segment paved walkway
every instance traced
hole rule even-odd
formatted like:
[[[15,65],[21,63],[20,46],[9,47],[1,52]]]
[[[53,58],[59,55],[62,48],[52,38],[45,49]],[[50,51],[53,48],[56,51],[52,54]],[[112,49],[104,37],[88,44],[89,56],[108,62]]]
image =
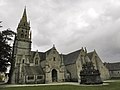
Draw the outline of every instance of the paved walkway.
[[[62,83],[56,83],[42,84],[30,84],[16,85],[0,85],[0,87],[4,87],[2,88],[9,87],[19,87],[32,86],[42,86],[55,85],[70,85],[83,86],[98,86],[109,85],[109,83],[105,83],[97,85],[83,85],[78,83],[72,82],[66,82]]]
[[[106,82],[120,82],[120,80],[105,80],[107,81],[103,81]]]

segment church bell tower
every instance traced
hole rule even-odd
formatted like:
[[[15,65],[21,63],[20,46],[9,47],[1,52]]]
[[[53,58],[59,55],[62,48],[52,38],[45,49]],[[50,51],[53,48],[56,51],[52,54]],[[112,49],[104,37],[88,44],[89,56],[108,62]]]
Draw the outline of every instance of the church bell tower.
[[[17,28],[17,32],[14,43],[13,50],[13,56],[15,60],[14,61],[14,70],[12,78],[12,83],[23,83],[24,81],[23,75],[23,71],[22,71],[24,67],[25,66],[29,66],[30,62],[29,63],[30,58],[31,48],[31,35],[30,26],[30,22],[27,21],[27,18],[26,9],[25,7],[23,14],[23,15],[19,23]]]

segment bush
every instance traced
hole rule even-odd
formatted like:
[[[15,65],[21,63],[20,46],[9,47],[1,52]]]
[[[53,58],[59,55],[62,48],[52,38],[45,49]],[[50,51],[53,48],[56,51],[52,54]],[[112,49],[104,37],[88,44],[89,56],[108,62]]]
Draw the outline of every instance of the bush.
[[[3,75],[0,75],[0,82],[3,81]]]

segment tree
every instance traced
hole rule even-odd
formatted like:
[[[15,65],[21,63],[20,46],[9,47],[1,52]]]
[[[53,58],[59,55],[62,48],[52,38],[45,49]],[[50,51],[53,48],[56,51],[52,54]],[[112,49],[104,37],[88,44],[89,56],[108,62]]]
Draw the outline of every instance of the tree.
[[[0,29],[2,27],[0,24]],[[0,21],[1,24],[3,22],[1,21]]]
[[[0,32],[0,72],[5,72],[7,69],[7,65],[8,67],[9,63],[7,63],[12,61],[12,48],[9,43],[10,42],[12,41],[12,38],[15,34],[12,30],[8,29],[7,30],[1,31]],[[1,22],[0,21],[0,23],[1,23]]]

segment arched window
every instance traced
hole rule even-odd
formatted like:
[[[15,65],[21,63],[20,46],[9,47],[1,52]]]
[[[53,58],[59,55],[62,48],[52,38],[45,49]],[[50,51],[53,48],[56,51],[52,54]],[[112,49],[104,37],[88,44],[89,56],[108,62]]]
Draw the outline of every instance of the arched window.
[[[25,38],[27,38],[27,35],[25,33]]]
[[[55,57],[53,57],[53,61],[55,61]]]
[[[24,38],[24,36],[25,35],[21,34],[21,38]]]

